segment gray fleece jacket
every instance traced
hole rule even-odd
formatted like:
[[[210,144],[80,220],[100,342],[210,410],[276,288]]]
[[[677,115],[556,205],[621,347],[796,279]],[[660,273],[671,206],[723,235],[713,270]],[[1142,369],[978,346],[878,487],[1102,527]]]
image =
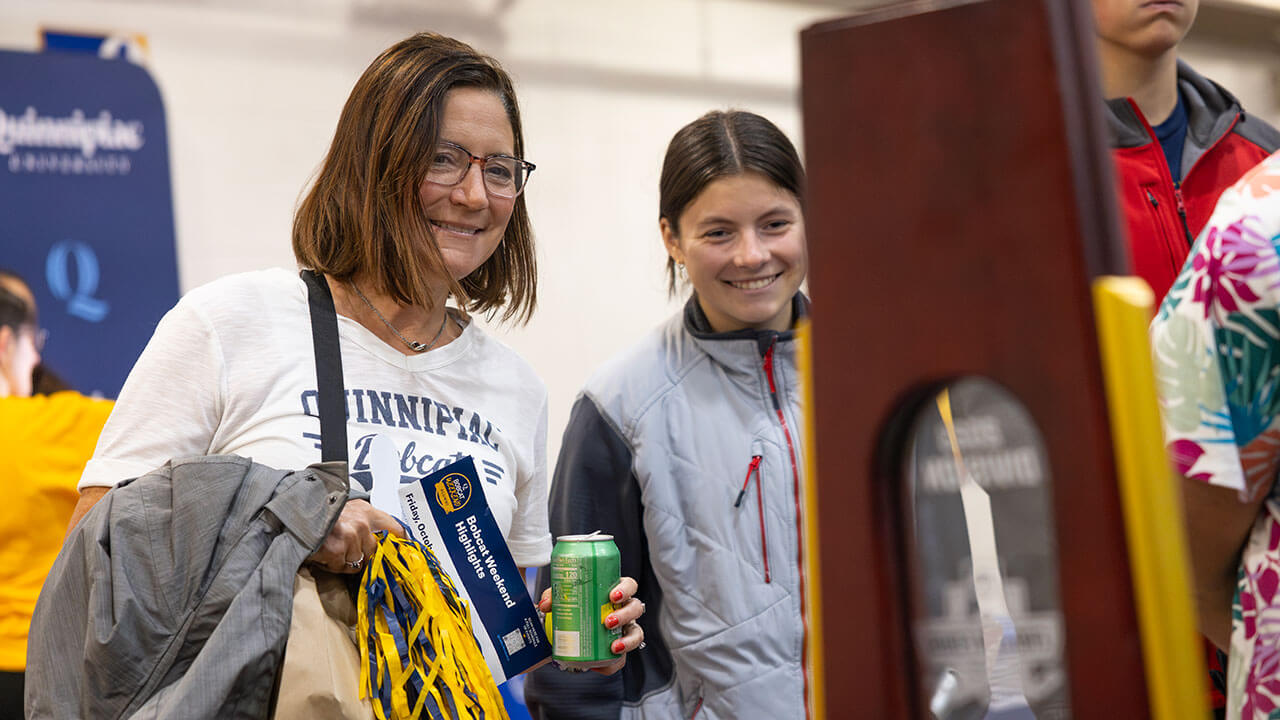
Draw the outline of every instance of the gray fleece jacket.
[[[624,672],[610,678],[540,670],[526,682],[526,697],[535,718],[668,719],[806,718],[803,662],[806,634],[801,536],[803,447],[794,334],[763,331],[712,333],[695,298],[683,312],[600,370],[587,384],[576,403],[565,434],[551,489],[550,525],[554,536],[599,530],[614,535],[620,550],[623,575],[637,578],[647,611],[642,620],[648,647],[630,655]],[[799,294],[793,301],[797,315],[804,314],[806,302]]]

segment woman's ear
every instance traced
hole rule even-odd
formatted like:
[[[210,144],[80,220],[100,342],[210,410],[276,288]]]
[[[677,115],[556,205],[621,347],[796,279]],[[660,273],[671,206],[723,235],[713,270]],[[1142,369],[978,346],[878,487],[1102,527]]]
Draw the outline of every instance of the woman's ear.
[[[684,257],[679,242],[679,238],[667,218],[660,218],[660,229],[663,241],[669,256],[678,264],[684,264]]]

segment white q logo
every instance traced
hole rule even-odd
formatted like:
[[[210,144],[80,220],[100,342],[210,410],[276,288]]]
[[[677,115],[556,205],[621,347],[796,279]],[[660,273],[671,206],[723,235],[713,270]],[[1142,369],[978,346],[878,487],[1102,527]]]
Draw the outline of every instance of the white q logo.
[[[106,301],[92,297],[97,289],[99,278],[99,265],[93,250],[83,242],[65,240],[53,246],[46,259],[46,278],[52,293],[58,300],[67,301],[67,313],[90,322],[100,322],[109,313],[109,305]],[[74,257],[76,273],[74,284],[69,276],[68,259]]]

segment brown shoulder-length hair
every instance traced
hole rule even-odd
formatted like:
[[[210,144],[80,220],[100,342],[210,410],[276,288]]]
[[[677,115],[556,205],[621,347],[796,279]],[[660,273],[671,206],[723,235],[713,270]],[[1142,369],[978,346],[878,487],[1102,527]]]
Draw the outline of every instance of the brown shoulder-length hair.
[[[679,130],[668,145],[660,176],[659,218],[667,220],[674,234],[679,234],[679,219],[683,212],[710,183],[723,177],[757,172],[796,197],[803,211],[805,173],[795,147],[782,131],[766,118],[747,110],[710,111]],[[677,294],[675,260],[669,256],[667,260],[668,287],[671,295]]]
[[[344,281],[365,273],[397,302],[431,308],[429,285],[444,276],[461,309],[493,315],[505,306],[501,319],[528,322],[536,304],[536,262],[533,236],[523,195],[517,197],[503,239],[491,257],[459,283],[449,276],[418,194],[437,142],[446,95],[453,88],[466,87],[492,91],[503,103],[512,129],[517,157],[524,157],[522,126],[512,81],[496,60],[459,41],[433,33],[419,33],[394,45],[377,57],[357,81],[341,113],[331,147],[313,183],[295,213],[292,235],[294,253],[298,263]]]

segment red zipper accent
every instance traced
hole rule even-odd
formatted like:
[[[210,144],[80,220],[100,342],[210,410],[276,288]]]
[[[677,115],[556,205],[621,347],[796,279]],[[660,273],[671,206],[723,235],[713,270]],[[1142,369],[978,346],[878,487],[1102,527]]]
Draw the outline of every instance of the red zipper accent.
[[[735,499],[734,508],[740,507],[742,501],[745,496],[747,488],[753,473],[758,474],[758,469],[763,456],[758,455],[753,455],[746,474],[742,488]]]
[[[774,408],[786,439],[793,473],[793,488],[795,500],[797,541],[798,572],[802,626],[802,637],[801,658],[806,719],[812,716],[809,700],[809,679],[807,669],[807,641],[808,629],[805,611],[806,606],[804,566],[803,529],[800,500],[801,496],[800,481],[794,443],[779,401],[773,371],[773,354],[776,343],[776,337],[766,352],[763,361],[764,371],[766,375]]]
[[[694,720],[697,716],[704,702],[704,698],[699,698],[698,702],[692,715],[690,720]]]
[[[761,455],[753,455],[748,468],[742,489],[740,491],[734,504],[735,507],[739,507],[745,495],[747,487],[753,474],[756,476],[757,498],[762,548],[762,552],[765,583],[771,583],[771,574],[769,568],[765,519],[764,514],[761,483],[759,475],[759,469],[762,459]]]
[[[758,456],[753,462],[757,469],[757,481],[756,485],[757,489],[757,498],[762,546],[762,553],[764,569],[764,576],[766,584],[771,583],[771,576],[769,568],[765,520],[762,496],[762,483],[760,482],[758,469],[759,463]]]

